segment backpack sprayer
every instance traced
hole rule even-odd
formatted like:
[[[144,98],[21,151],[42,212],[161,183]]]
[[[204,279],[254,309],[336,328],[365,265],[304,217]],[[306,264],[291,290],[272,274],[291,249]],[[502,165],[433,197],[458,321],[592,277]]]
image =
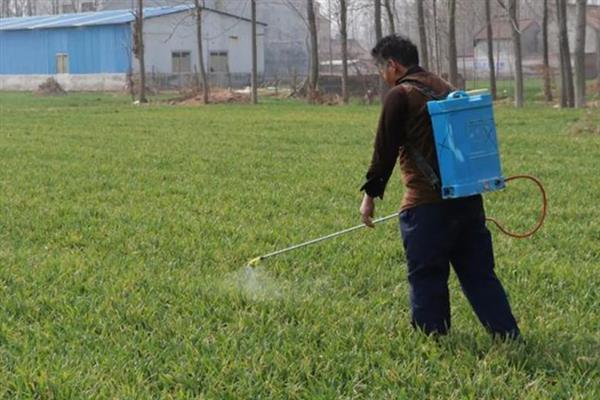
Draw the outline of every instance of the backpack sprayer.
[[[519,179],[526,179],[534,182],[540,190],[542,197],[542,208],[540,218],[532,229],[523,233],[514,233],[507,230],[495,218],[485,218],[497,226],[504,234],[516,238],[525,238],[533,235],[540,229],[545,219],[547,210],[547,198],[545,190],[539,179],[530,175],[518,175],[505,178],[502,174],[493,110],[493,102],[487,90],[478,90],[469,92],[457,91],[441,96],[436,95],[432,90],[419,82],[406,79],[401,82],[412,86],[431,100],[426,103],[431,117],[441,181],[419,153],[409,148],[421,170],[429,179],[434,187],[440,190],[443,199],[452,199],[501,190],[511,181]],[[353,227],[283,249],[257,257],[249,261],[248,265],[253,266],[260,261],[277,255],[317,243],[366,227],[365,223]],[[398,212],[372,221],[375,224],[397,217]]]

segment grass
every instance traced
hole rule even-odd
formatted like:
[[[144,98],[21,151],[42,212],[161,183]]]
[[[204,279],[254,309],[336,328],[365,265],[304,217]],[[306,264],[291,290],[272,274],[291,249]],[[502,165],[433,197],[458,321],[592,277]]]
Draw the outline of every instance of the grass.
[[[543,80],[536,78],[526,78],[523,84],[523,93],[525,102],[544,102]],[[497,92],[499,98],[509,102],[513,102],[515,90],[515,80],[504,79],[502,80],[497,80]],[[600,95],[596,87],[596,80],[588,80],[586,84],[586,94],[589,101],[596,101],[600,100]],[[485,79],[469,80],[466,84],[467,90],[481,89],[490,87],[489,80]],[[555,77],[552,82],[551,86],[554,104],[558,104],[560,99],[560,79]]]
[[[543,179],[550,196],[550,215],[542,231],[531,239],[518,242],[493,229],[498,273],[508,292],[527,343],[497,344],[483,331],[452,276],[453,333],[437,343],[410,329],[404,256],[395,222],[265,261],[251,277],[242,268],[249,258],[358,223],[359,187],[367,165],[378,111],[376,107],[311,107],[295,102],[200,107],[130,106],[128,98],[108,95],[72,95],[56,99],[4,93],[0,97],[0,396],[6,398],[232,398],[396,398],[400,399],[447,398],[595,399],[600,397],[600,224],[598,164],[600,157],[600,135],[572,135],[571,126],[583,118],[600,125],[598,114],[531,105],[522,110],[498,105],[497,118],[505,174],[531,173]],[[540,201],[533,187],[517,182],[504,192],[485,196],[488,211],[514,229],[525,229],[534,222]],[[386,215],[397,210],[402,192],[396,173],[376,214]]]

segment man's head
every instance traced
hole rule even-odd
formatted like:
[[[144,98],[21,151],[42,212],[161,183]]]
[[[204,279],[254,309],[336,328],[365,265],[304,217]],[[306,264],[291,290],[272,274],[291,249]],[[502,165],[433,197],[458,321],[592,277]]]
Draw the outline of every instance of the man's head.
[[[403,36],[392,34],[381,39],[372,50],[371,54],[375,61],[384,80],[391,86],[395,84],[397,79],[401,77],[406,73],[408,69],[419,64],[419,57],[417,47],[407,38]]]

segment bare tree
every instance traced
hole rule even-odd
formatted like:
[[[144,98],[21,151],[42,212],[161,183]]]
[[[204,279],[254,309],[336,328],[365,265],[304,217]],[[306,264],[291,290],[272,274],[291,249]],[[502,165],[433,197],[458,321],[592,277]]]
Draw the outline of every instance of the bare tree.
[[[347,4],[346,0],[339,0],[340,14],[340,33],[341,45],[342,67],[342,96],[344,104],[347,104],[349,101],[348,84],[348,45],[347,41],[348,37],[347,32]]]
[[[374,24],[375,30],[376,42],[378,42],[382,39],[383,35],[382,31],[381,14],[381,0],[374,0]],[[386,92],[385,87],[385,83],[380,75],[378,80],[379,88],[379,92],[382,104],[385,97]]]
[[[11,14],[10,4],[10,0],[1,0],[0,3],[0,17],[4,18],[9,17],[13,14]]]
[[[427,40],[425,20],[424,11],[424,0],[419,0],[416,2],[417,6],[418,26],[419,30],[419,49],[421,64],[425,69],[429,69],[429,64],[427,48]]]
[[[310,71],[308,85],[308,100],[309,104],[313,104],[316,99],[316,93],[318,85],[319,69],[318,44],[316,19],[314,5],[314,0],[307,0],[307,17],[309,28],[311,48],[310,67]]]
[[[570,56],[570,51],[567,30],[567,13],[566,0],[556,0],[557,12],[557,20],[559,28],[559,47],[561,66],[561,94],[560,103],[561,107],[574,107],[574,92],[573,77]]]
[[[140,84],[138,101],[141,103],[147,103],[145,81],[146,81],[145,72],[145,54],[143,32],[143,23],[144,19],[143,8],[143,0],[137,0],[137,9],[135,15],[135,27],[134,48],[134,52],[139,61],[140,71]]]
[[[394,7],[395,0],[384,0],[384,5],[386,10],[389,27],[389,33],[393,35],[396,31],[394,17]]]
[[[441,73],[441,59],[439,41],[438,27],[437,4],[437,0],[433,0],[433,9],[434,31],[434,35],[436,66],[436,73],[439,74]]]
[[[548,0],[544,0],[543,7],[542,33],[543,51],[543,68],[544,90],[544,96],[546,102],[551,102],[553,99],[551,87],[551,73],[549,61],[548,36],[548,16],[549,12],[548,7]]]
[[[455,20],[456,22],[456,0],[448,0],[448,22],[449,26],[448,36],[449,34],[448,42],[449,54],[448,52],[449,72],[449,79],[451,84],[458,87],[458,77],[457,58]]]
[[[596,81],[597,91],[599,95],[600,93],[600,30],[596,30],[596,68],[597,74]]]
[[[576,0],[576,25],[575,48],[575,100],[575,107],[580,108],[585,107],[586,100],[585,59],[585,47],[586,25],[586,6],[587,0]]]
[[[252,104],[258,104],[257,85],[258,80],[257,77],[257,43],[256,20],[256,0],[251,0],[251,6],[252,34],[252,72],[251,76],[252,98]]]
[[[515,74],[515,107],[519,108],[523,106],[524,99],[523,86],[522,54],[521,47],[521,35],[519,27],[519,22],[517,16],[518,4],[518,0],[508,0],[509,7],[508,8],[512,34],[514,66]]]
[[[485,15],[486,19],[487,41],[487,51],[489,71],[490,90],[493,99],[496,100],[497,96],[497,92],[495,70],[495,63],[493,53],[493,34],[491,16],[491,0],[485,0]]]
[[[208,79],[204,63],[203,44],[202,23],[204,0],[202,0],[202,5],[200,4],[200,0],[194,0],[196,22],[197,44],[198,57],[198,61],[202,83],[202,93],[204,105],[205,104],[209,103],[209,89]]]

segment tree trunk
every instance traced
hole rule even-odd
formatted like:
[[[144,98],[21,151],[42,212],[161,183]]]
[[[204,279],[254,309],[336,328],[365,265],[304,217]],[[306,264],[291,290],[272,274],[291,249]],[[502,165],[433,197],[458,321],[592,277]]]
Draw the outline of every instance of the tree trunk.
[[[600,30],[597,30],[596,33],[596,81],[597,91],[599,95],[600,93]]]
[[[497,100],[497,92],[495,70],[495,64],[493,52],[493,35],[491,17],[491,7],[490,0],[485,0],[486,25],[487,35],[487,52],[488,57],[489,73],[490,89],[493,100]]]
[[[348,104],[349,100],[348,85],[348,56],[347,37],[348,39],[347,30],[347,5],[346,0],[340,0],[340,31],[341,45],[342,67],[342,97],[344,104]]]
[[[257,43],[256,20],[256,0],[251,0],[251,13],[252,27],[251,31],[252,39],[252,72],[251,76],[252,100],[252,104],[257,104],[258,102],[257,85],[258,81],[257,72]]]
[[[2,18],[6,18],[11,16],[9,10],[9,0],[1,0],[0,3],[0,17]]]
[[[436,65],[436,72],[439,76],[441,73],[441,56],[439,46],[438,22],[437,11],[437,0],[433,0],[433,8],[434,30],[435,53]]]
[[[146,92],[145,59],[145,53],[143,33],[144,32],[143,27],[144,18],[143,9],[143,0],[138,0],[137,21],[137,40],[138,42],[137,46],[138,58],[140,66],[140,80],[139,97],[138,99],[140,103],[147,103],[148,101],[146,97]]]
[[[393,35],[396,31],[392,3],[393,0],[384,0],[384,4],[387,14],[388,21],[389,25],[389,33]]]
[[[560,64],[559,63],[561,85],[560,86],[560,90],[559,103],[561,108],[568,107],[567,90],[567,86],[566,69],[564,59],[564,51],[562,40],[561,25],[562,21],[561,16],[561,11],[560,0],[556,0],[557,19],[558,31],[559,58]]]
[[[572,66],[571,67],[570,52],[567,30],[567,11],[566,0],[556,0],[557,6],[557,20],[559,28],[559,43],[561,66],[561,107],[574,107],[574,94]]]
[[[513,48],[514,65],[515,75],[515,107],[519,108],[523,106],[524,99],[523,92],[523,78],[522,61],[521,40],[521,36],[519,28],[519,23],[517,15],[518,9],[518,0],[509,0],[509,16],[511,25]]]
[[[375,19],[374,23],[376,39],[376,42],[378,42],[382,39],[383,35],[382,31],[381,14],[381,0],[374,0],[374,19]],[[385,83],[380,75],[378,81],[380,98],[382,103],[383,103],[386,94]]]
[[[575,99],[575,107],[580,108],[585,107],[586,101],[585,57],[585,46],[586,24],[586,6],[587,0],[576,0],[576,24],[575,47]]]
[[[23,9],[22,5],[19,1],[15,0],[14,0],[13,5],[14,3],[14,16],[18,17],[22,17],[23,15]]]
[[[553,100],[551,85],[551,72],[549,62],[548,35],[548,0],[544,0],[543,7],[542,35],[543,55],[543,68],[544,90],[544,96],[546,102],[552,102]]]
[[[194,4],[196,9],[196,26],[197,40],[198,62],[199,65],[202,83],[202,95],[204,104],[209,104],[209,88],[208,79],[204,63],[203,45],[202,24],[202,8],[199,4],[200,0],[194,0]]]
[[[331,12],[332,14],[331,7],[331,0],[328,0],[328,44],[329,66],[329,75],[334,75],[333,58],[332,37],[332,25],[331,20],[332,22]]]
[[[456,0],[448,0],[448,7],[449,17],[448,21],[449,27],[449,36],[448,40],[449,48],[448,58],[449,64],[449,77],[450,83],[456,87],[458,87],[458,72],[457,61],[456,38],[456,28],[455,24],[456,6]]]
[[[429,69],[429,64],[427,48],[427,40],[425,20],[423,3],[425,2],[422,0],[416,2],[417,4],[418,25],[419,31],[419,40],[420,48],[419,52],[421,62],[421,66],[425,68],[425,69]]]
[[[319,66],[318,49],[316,18],[314,10],[314,0],[307,0],[307,14],[310,36],[311,49],[310,68],[308,94],[308,104],[314,104],[316,99],[316,92],[318,85]]]

